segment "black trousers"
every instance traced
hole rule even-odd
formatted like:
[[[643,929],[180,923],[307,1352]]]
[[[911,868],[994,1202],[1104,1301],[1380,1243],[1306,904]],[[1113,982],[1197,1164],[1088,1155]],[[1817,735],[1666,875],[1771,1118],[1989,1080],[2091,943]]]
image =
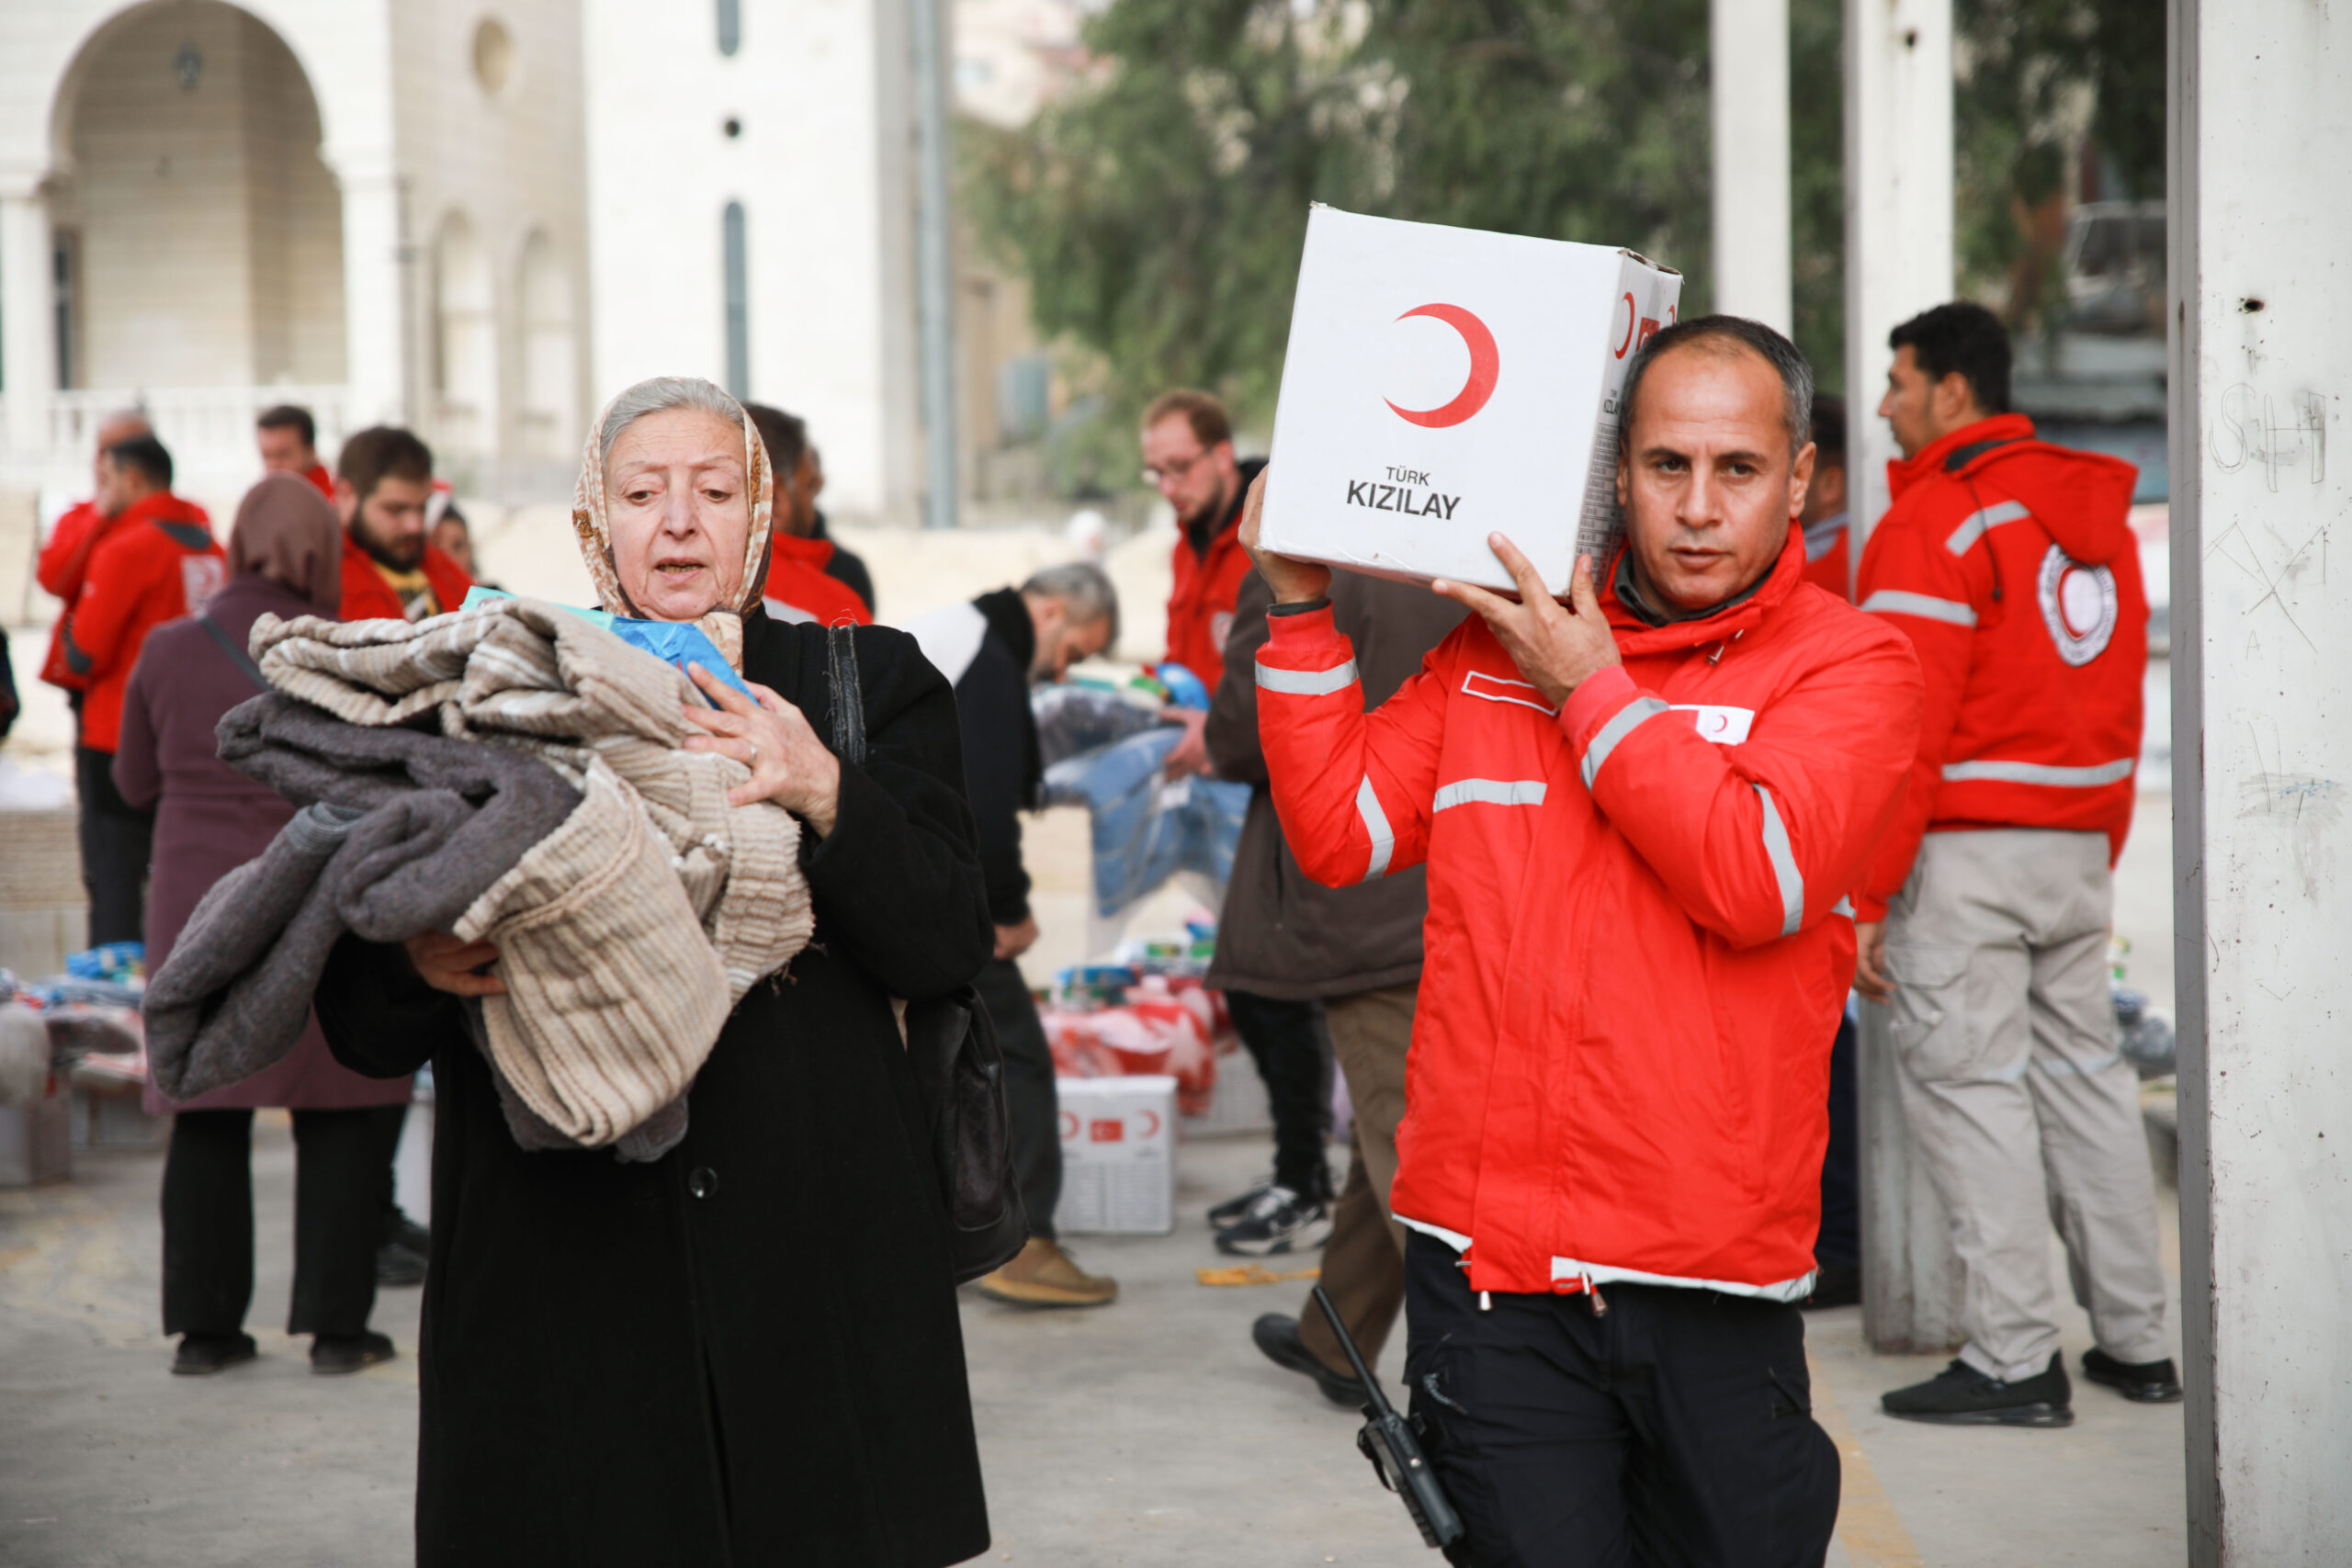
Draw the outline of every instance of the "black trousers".
[[[1054,1220],[1063,1179],[1055,1065],[1033,999],[1016,963],[995,959],[973,981],[995,1025],[1004,1060],[1006,1098],[1011,1127],[1015,1174],[1033,1237],[1054,1238]]]
[[[1794,1306],[1679,1287],[1606,1283],[1600,1314],[1586,1295],[1491,1294],[1485,1306],[1446,1244],[1417,1232],[1408,1240],[1408,1385],[1438,1473],[1469,1532],[1447,1555],[1458,1568],[1616,1568],[1626,1563],[1689,1568],[1795,1568],[1823,1563],[1837,1517],[1840,1463],[1833,1442],[1812,1419],[1802,1315]]]
[[[1821,1223],[1815,1248],[1816,1262],[1824,1266],[1857,1267],[1860,1261],[1859,1199],[1859,1113],[1856,1029],[1851,1018],[1841,1017],[1830,1056],[1828,1137],[1821,1181]]]
[[[154,813],[131,807],[116,788],[110,773],[113,753],[76,745],[75,768],[79,805],[77,826],[83,880],[89,898],[88,939],[92,947],[114,942],[144,942],[143,895],[151,857]]]
[[[389,1201],[389,1159],[406,1106],[292,1111],[297,1147],[294,1282],[287,1326],[289,1334],[356,1335],[365,1331],[376,1295],[376,1260]],[[162,1184],[164,1333],[232,1334],[242,1331],[254,1285],[254,1230],[251,1175],[251,1110],[182,1111],[175,1117]]]
[[[1328,1202],[1332,1194],[1324,1147],[1330,1130],[1331,1055],[1319,1004],[1230,991],[1225,993],[1235,1027],[1264,1081],[1268,1093],[1275,1145],[1274,1181],[1293,1190]]]

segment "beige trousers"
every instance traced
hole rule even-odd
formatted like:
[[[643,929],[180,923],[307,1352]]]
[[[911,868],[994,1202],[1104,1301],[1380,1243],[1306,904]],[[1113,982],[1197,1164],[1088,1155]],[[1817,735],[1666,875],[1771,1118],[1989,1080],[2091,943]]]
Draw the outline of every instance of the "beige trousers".
[[[1410,1041],[1417,987],[1410,984],[1324,1000],[1335,1056],[1346,1080],[1354,1115],[1350,1174],[1334,1210],[1334,1229],[1324,1249],[1320,1280],[1368,1362],[1375,1362],[1402,1305],[1405,1232],[1389,1213],[1389,1191],[1397,1165],[1396,1136],[1405,1111],[1405,1065]],[[1311,1297],[1302,1304],[1299,1331],[1306,1348],[1333,1371],[1350,1371],[1344,1352]]]
[[[2106,961],[2113,899],[2105,834],[2022,829],[1930,833],[1886,923],[1887,964],[1897,986],[1892,1034],[1907,1122],[1924,1165],[1947,1205],[1964,1279],[1962,1359],[1990,1376],[2013,1380],[2043,1371],[2060,1338],[2047,1257],[2048,1225],[2054,1224],[2066,1249],[2075,1300],[2087,1310],[2098,1346],[2123,1362],[2154,1361],[2167,1355],[2154,1188],[2133,1067],[2120,1055]]]

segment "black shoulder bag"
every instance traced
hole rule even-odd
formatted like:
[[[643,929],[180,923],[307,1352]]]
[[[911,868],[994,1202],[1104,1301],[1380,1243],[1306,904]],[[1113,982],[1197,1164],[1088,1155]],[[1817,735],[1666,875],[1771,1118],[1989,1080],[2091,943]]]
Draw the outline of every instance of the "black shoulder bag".
[[[992,1021],[976,989],[968,984],[942,998],[907,1003],[903,1017],[906,1043],[950,1224],[951,1263],[959,1285],[992,1271],[1012,1258],[1027,1242],[1028,1222],[1014,1175],[1001,1052]],[[861,765],[866,754],[862,694],[851,627],[838,625],[828,630],[828,687],[831,708],[831,748],[843,763]]]

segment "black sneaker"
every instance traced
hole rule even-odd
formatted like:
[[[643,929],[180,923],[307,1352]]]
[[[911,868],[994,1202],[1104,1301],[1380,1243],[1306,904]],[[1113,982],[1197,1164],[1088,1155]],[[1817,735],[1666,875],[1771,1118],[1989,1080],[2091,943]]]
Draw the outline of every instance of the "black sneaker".
[[[429,1255],[429,1232],[425,1227],[417,1224],[395,1204],[387,1213],[380,1240],[385,1245],[398,1245],[421,1257]]]
[[[339,1375],[356,1372],[392,1359],[396,1353],[392,1341],[385,1335],[370,1331],[355,1336],[316,1336],[311,1353],[312,1372],[323,1375]]]
[[[251,1337],[241,1332],[229,1335],[185,1334],[176,1350],[171,1369],[175,1375],[200,1376],[215,1374],[237,1365],[257,1359],[257,1345]]]
[[[1206,1217],[1213,1230],[1221,1231],[1233,1225],[1248,1215],[1275,1185],[1270,1180],[1207,1210]]]
[[[379,1247],[376,1259],[376,1281],[382,1286],[405,1287],[422,1284],[426,1273],[426,1259],[424,1254],[398,1242],[388,1242]]]
[[[2091,1381],[2118,1390],[2129,1400],[2139,1403],[2161,1404],[2180,1402],[2184,1397],[2184,1391],[2170,1358],[2145,1363],[2123,1363],[2096,1347],[2083,1355],[2084,1374]]]
[[[2015,1381],[1994,1379],[1956,1359],[1934,1380],[1883,1394],[1882,1404],[1887,1414],[1897,1418],[1948,1425],[2002,1425],[2035,1427],[2061,1427],[2072,1425],[2071,1387],[2060,1353],[2053,1352],[2046,1371],[2032,1377]]]
[[[1861,1302],[1861,1275],[1858,1266],[1845,1265],[1839,1266],[1825,1265],[1818,1268],[1813,1293],[1797,1304],[1804,1311],[1824,1310],[1858,1304]]]
[[[1278,1185],[1267,1188],[1247,1215],[1216,1235],[1218,1250],[1233,1255],[1254,1257],[1278,1256],[1321,1247],[1330,1235],[1332,1222],[1328,1205]]]
[[[1368,1402],[1366,1391],[1357,1378],[1328,1369],[1303,1343],[1298,1318],[1287,1314],[1269,1313],[1259,1317],[1252,1325],[1251,1341],[1270,1359],[1282,1367],[1310,1376],[1326,1397],[1337,1405],[1359,1409]]]

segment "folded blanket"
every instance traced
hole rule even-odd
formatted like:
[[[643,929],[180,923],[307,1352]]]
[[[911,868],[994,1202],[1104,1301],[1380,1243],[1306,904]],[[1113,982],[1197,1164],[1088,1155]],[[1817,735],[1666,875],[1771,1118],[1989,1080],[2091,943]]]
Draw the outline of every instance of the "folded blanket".
[[[772,802],[730,807],[725,793],[750,775],[732,759],[677,748],[689,728],[679,710],[701,697],[680,672],[586,621],[529,600],[502,600],[417,623],[259,619],[250,646],[266,677],[284,694],[254,699],[222,720],[222,758],[307,807],[269,852],[217,887],[189,923],[208,938],[183,967],[188,936],[150,986],[151,1041],[159,1003],[175,1065],[158,1087],[178,1099],[256,1069],[289,1050],[302,1021],[278,1043],[288,993],[306,1002],[339,927],[381,942],[437,931],[496,944],[505,992],[468,1009],[516,1138],[526,1147],[615,1146],[623,1158],[656,1158],[684,1134],[684,1096],[737,999],[805,946],[815,920],[797,860],[799,823]],[[240,1037],[212,1027],[234,1001]]]

